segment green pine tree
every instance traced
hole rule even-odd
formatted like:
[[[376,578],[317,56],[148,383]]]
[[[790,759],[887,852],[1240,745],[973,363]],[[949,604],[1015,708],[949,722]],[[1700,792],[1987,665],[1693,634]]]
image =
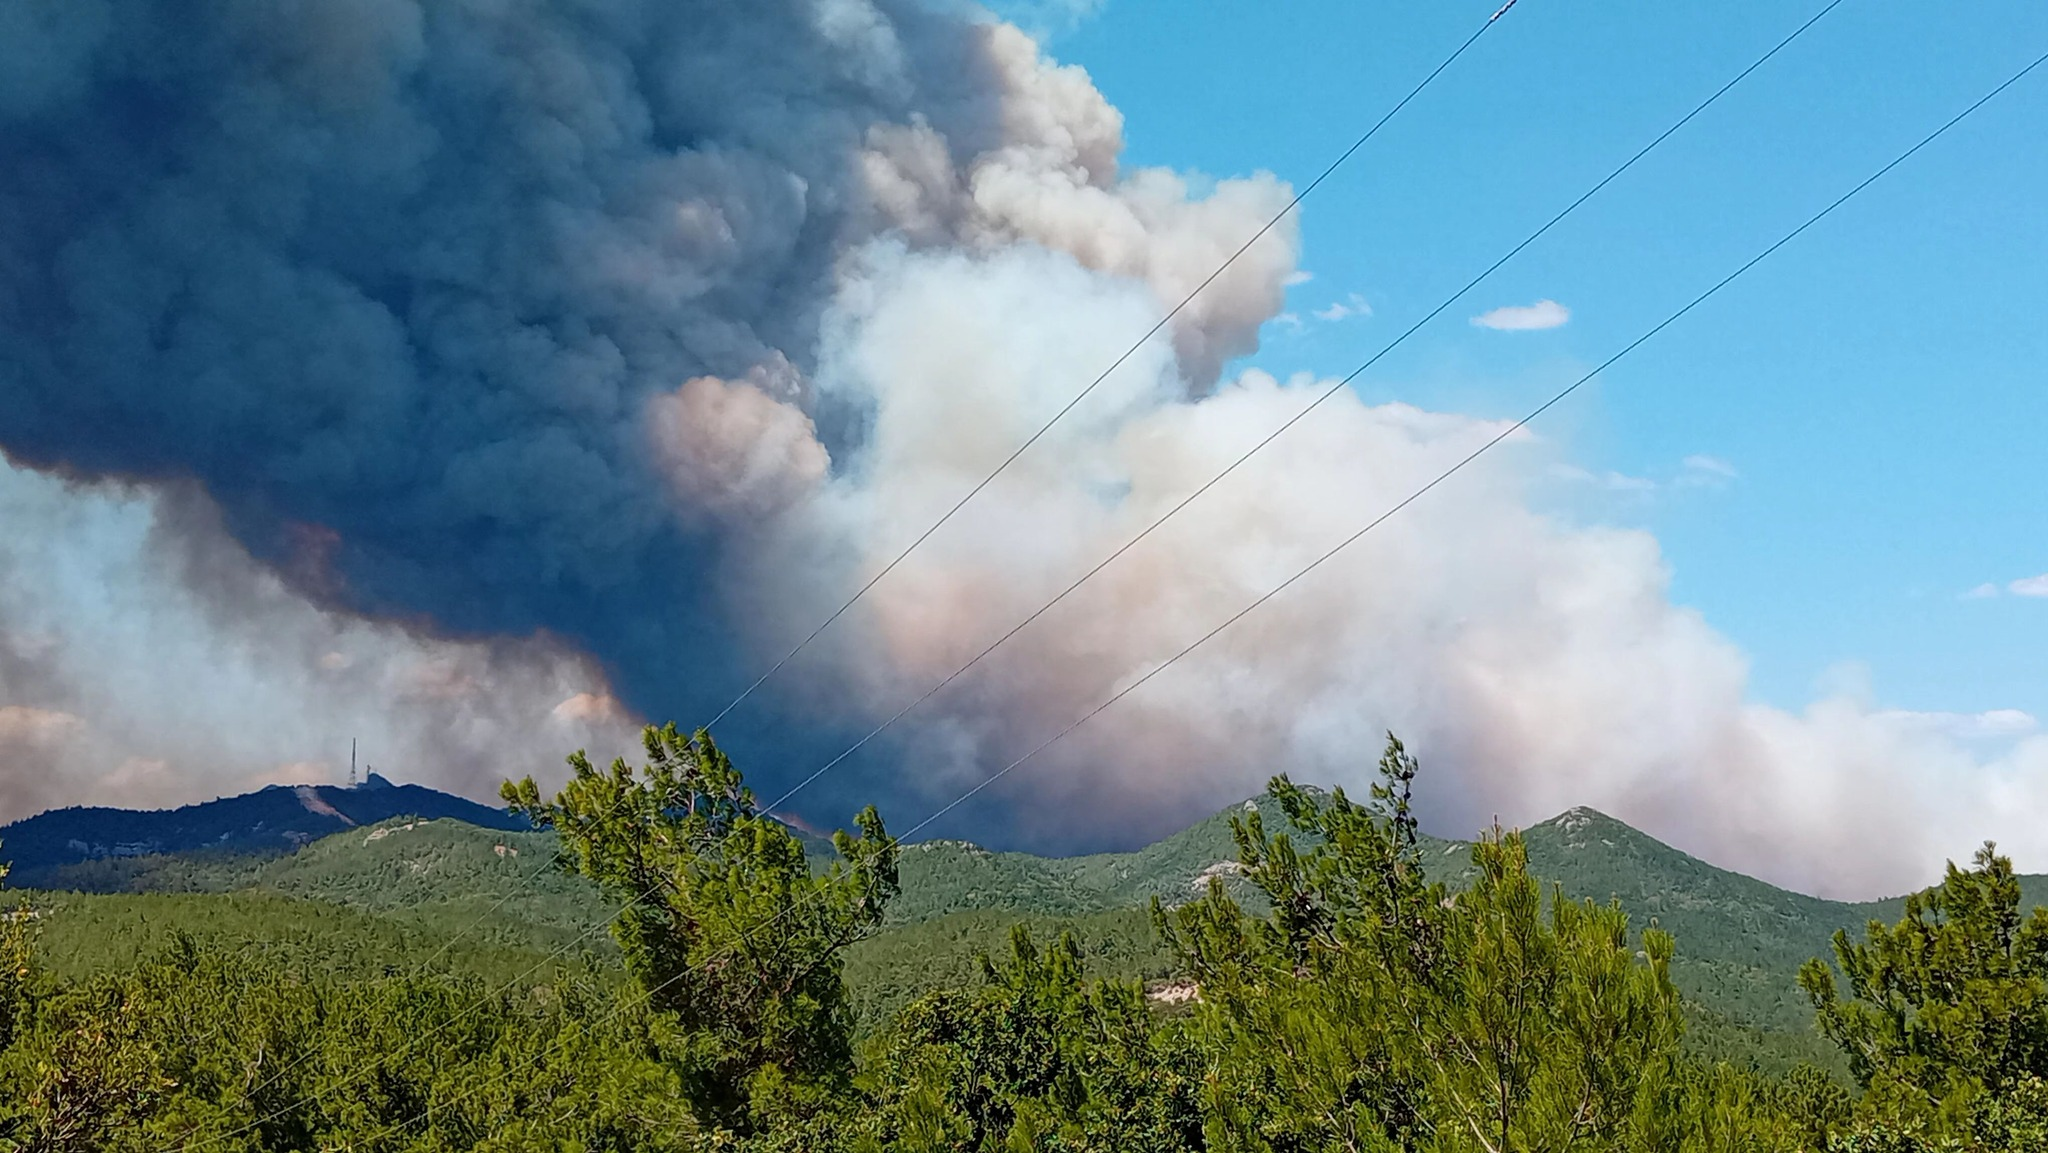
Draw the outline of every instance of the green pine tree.
[[[745,1137],[827,1104],[851,1082],[853,1017],[841,978],[842,951],[879,927],[885,905],[898,889],[897,848],[872,806],[857,816],[858,838],[841,831],[833,837],[840,859],[822,872],[813,870],[796,835],[762,811],[739,771],[703,730],[687,736],[672,725],[644,730],[646,763],[636,769],[621,759],[599,772],[581,751],[568,759],[574,775],[553,801],[545,801],[531,778],[503,787],[511,807],[558,831],[570,862],[623,906],[613,926],[628,966],[655,1007],[674,1018],[682,1041],[677,1057],[691,1104],[705,1124]]]
[[[1836,963],[1850,996],[1843,998],[1835,970],[1816,958],[1801,969],[1800,982],[1816,1009],[1818,1026],[1843,1052],[1865,1094],[1858,1111],[1866,1123],[1856,1149],[1917,1140],[1934,1149],[1947,1140],[1982,1149],[2025,1148],[2048,1121],[2040,1082],[2048,1075],[2048,910],[2037,909],[2023,921],[2019,911],[2020,890],[2010,861],[1986,843],[1966,870],[1949,863],[1943,884],[1907,898],[1903,918],[1894,926],[1872,921],[1861,944],[1839,931],[1833,940]]]
[[[1622,910],[1545,893],[1531,875],[1521,837],[1497,829],[1473,847],[1477,882],[1456,896],[1423,876],[1411,800],[1417,762],[1391,734],[1369,803],[1356,803],[1338,789],[1325,797],[1277,777],[1269,788],[1289,821],[1317,842],[1304,854],[1286,834],[1268,835],[1256,810],[1235,824],[1245,876],[1270,900],[1271,913],[1253,920],[1217,882],[1197,903],[1153,915],[1201,985],[1198,1026],[1219,1055],[1205,1102],[1210,1147],[1224,1150],[1386,1150],[1489,1153],[1578,1150],[1756,1149],[1771,1105],[1744,1083],[1704,1076],[1679,1059],[1680,1007],[1668,970],[1674,942],[1655,928],[1635,937]]]

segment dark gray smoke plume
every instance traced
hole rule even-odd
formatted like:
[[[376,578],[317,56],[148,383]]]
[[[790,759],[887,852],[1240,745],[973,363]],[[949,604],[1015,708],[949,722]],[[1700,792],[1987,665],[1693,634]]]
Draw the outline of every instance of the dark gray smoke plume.
[[[754,2],[413,3],[408,0],[203,4],[31,0],[0,15],[0,444],[18,462],[82,475],[198,479],[251,550],[323,602],[458,633],[557,632],[602,654],[649,709],[697,706],[726,686],[674,675],[662,656],[682,641],[719,642],[704,588],[719,542],[671,496],[642,426],[648,398],[698,376],[736,377],[787,362],[780,384],[795,399],[837,255],[874,228],[853,172],[866,133],[927,118],[966,149],[993,131],[970,94],[988,89],[976,30],[905,4]]]
[[[630,705],[648,715],[702,718],[822,607],[808,600],[755,606],[742,653],[720,585],[755,586],[762,574],[726,563],[733,541],[816,489],[831,461],[856,449],[872,397],[812,386],[822,310],[862,268],[865,244],[985,253],[1021,241],[1177,298],[1256,226],[1281,192],[1272,181],[1226,182],[1204,201],[1163,172],[1119,182],[1120,120],[1077,70],[1056,68],[1016,29],[900,0],[449,2],[349,0],[307,4],[27,1],[0,10],[0,448],[16,464],[72,477],[198,483],[238,542],[301,596],[332,610],[400,623],[426,637],[557,637],[597,657]],[[1277,305],[1293,242],[1284,232],[1177,324],[1172,340],[1190,380],[1205,388]],[[814,565],[818,602],[858,582],[859,554]]]

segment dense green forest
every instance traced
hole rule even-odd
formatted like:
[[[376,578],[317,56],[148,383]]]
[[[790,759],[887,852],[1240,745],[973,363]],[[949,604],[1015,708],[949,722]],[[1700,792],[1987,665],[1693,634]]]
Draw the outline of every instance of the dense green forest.
[[[514,834],[445,821],[390,820],[271,858],[189,856],[102,864],[72,872],[82,892],[27,892],[0,928],[0,1145],[28,1150],[648,1149],[889,1150],[2006,1150],[2048,1148],[2048,914],[2022,918],[2031,889],[1989,848],[1934,889],[1901,901],[1854,907],[1800,896],[1708,866],[1589,810],[1466,843],[1421,836],[1408,807],[1417,764],[1391,741],[1364,802],[1274,779],[1269,793],[1138,852],[1053,860],[948,842],[898,845],[871,809],[827,846],[770,819],[708,735],[649,730],[645,765],[576,768],[560,795],[508,784],[506,799],[544,829]]]

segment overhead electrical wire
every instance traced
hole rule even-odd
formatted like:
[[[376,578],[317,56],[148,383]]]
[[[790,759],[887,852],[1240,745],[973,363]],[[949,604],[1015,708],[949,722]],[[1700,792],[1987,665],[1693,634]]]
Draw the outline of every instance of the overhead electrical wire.
[[[1174,319],[1254,245],[1296,210],[1298,206],[1491,29],[1518,1],[1508,0],[1303,188],[1291,200],[1096,377],[1064,405],[821,622],[747,686],[703,727],[713,728],[812,643],[993,482]]]
[[[980,481],[815,628],[744,689],[704,726],[707,730],[720,722],[830,627],[1095,390],[1283,220],[1478,41],[1518,2],[1508,0],[1358,137],[1175,306]],[[537,872],[441,947],[443,953],[541,875]],[[261,1118],[209,1141],[180,1147],[180,1153],[189,1153],[212,1143],[250,1130],[297,1106],[288,1106],[278,1113]],[[530,975],[595,933],[587,931],[516,978],[515,982]],[[288,1074],[297,1062],[273,1072],[266,1086]]]
[[[1383,348],[1364,364],[1322,394],[1311,404],[1264,438],[1249,451],[1162,516],[1049,602],[1033,613],[974,658],[903,709],[900,712],[766,806],[770,811],[789,800],[798,791],[817,779],[899,720],[917,706],[976,665],[997,648],[1059,603],[1087,581],[1245,462],[1249,458],[1344,386],[1386,355],[1426,323],[1438,315],[1502,265],[1550,230],[1547,231],[1696,117],[1728,91],[1763,65],[1845,0],[1831,0],[1831,2],[1743,70],[1723,85],[1683,117],[1661,133],[1586,192],[1459,290],[1401,334],[1396,340]],[[638,901],[652,895],[652,890],[621,906],[605,921],[588,929],[541,961],[515,977],[506,988],[539,971],[542,968],[593,936],[614,918]],[[1375,125],[1374,128],[1324,171],[1323,177],[1334,171],[1338,163],[1358,149],[1395,111],[1399,111],[1399,104]],[[1453,61],[1477,38],[1477,32],[1425,78],[1425,84]],[[222,1136],[232,1136],[255,1127],[296,1106],[287,1107],[278,1113],[247,1124],[241,1129]],[[291,1065],[274,1072],[265,1085],[273,1083],[290,1072]],[[1321,176],[1300,194],[1290,206],[1290,211],[1322,178]],[[910,836],[942,814],[936,814],[902,836]],[[470,932],[488,916],[488,912],[461,932]],[[1479,31],[1482,32],[1506,10],[1501,8]],[[502,898],[492,907],[492,912],[512,897],[511,892]],[[538,873],[525,879],[525,885],[520,886],[521,889],[538,879]],[[1423,86],[1419,84],[1402,103],[1406,104]],[[1237,251],[1240,254],[1259,238],[1256,236]],[[1205,285],[1216,278],[1222,269],[1204,282]],[[1278,215],[1268,224],[1267,229],[1280,218]],[[1146,340],[1160,329],[1156,325]],[[444,953],[454,942],[443,945]],[[474,1012],[474,1005],[466,1012]],[[1002,771],[1008,773],[1009,766]],[[197,1145],[189,1148],[197,1149]]]
[[[1326,388],[1310,402],[1055,595],[929,689],[779,796],[769,807],[779,807],[976,666],[1139,544],[1393,351],[1634,166],[1806,32],[1846,0],[1832,0],[1759,57],[1692,108],[1565,207],[1413,323],[1356,368]]]
[[[1625,357],[1687,315],[1955,127],[1985,105],[2048,62],[2048,52],[2036,58],[1748,260],[1703,291],[1465,457],[1442,472],[1145,674],[905,831],[889,838],[893,847],[901,844],[1117,703],[1306,576],[1437,487]],[[424,1111],[341,1148],[348,1151],[429,1117]],[[498,1079],[482,1081],[435,1107],[445,1108],[472,1096]],[[798,908],[794,903],[752,930],[748,938],[773,926]],[[683,976],[678,974],[644,992],[649,999]]]
[[[1360,539],[1453,476],[1712,297],[1962,121],[1992,99],[2048,61],[2045,53],[1956,115],[1671,314],[1420,487],[1263,594],[1038,745],[977,784],[921,822],[917,829],[927,826],[1114,705],[1289,588]]]

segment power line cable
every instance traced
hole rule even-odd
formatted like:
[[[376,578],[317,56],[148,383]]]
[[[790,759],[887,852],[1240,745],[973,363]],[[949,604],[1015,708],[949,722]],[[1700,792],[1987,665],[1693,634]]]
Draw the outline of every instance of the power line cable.
[[[1457,473],[1710,298],[1816,224],[2048,60],[2048,54],[2043,54],[1812,216],[1595,367],[1441,473],[1259,597],[1034,748],[966,791],[921,823],[921,827],[944,815],[1118,702],[1269,601]]]
[[[1834,0],[1814,15],[1668,128],[1538,229],[1414,324],[1365,363],[1323,393],[1313,402],[1263,439],[1224,470],[1194,492],[1084,575],[1051,601],[1029,616],[966,664],[900,711],[888,721],[766,806],[769,811],[784,803],[797,792],[866,744],[917,706],[973,667],[997,648],[1041,616],[1159,527],[1167,520],[1198,498],[1314,409],[1390,352],[1424,325],[1440,314],[1493,272],[1535,241],[1647,155],[1664,141],[1674,134],[1749,75],[1771,59],[1840,4],[1844,0]],[[991,782],[985,780],[980,786],[895,839],[899,841],[915,834]],[[1001,770],[996,776],[1005,775],[1022,762],[1015,762]],[[621,906],[620,912],[631,905],[630,901],[627,906]],[[641,894],[641,900],[651,894]],[[1440,65],[1437,71],[1441,71],[1445,65]]]
[[[779,807],[976,666],[1201,497],[1402,344],[1613,182],[1823,19],[1846,0],[1832,0],[1548,220],[1386,344],[1363,363],[1323,391],[1317,397],[1049,600],[922,694],[796,784],[771,803],[770,808]]]
[[[1846,0],[1833,0],[1606,176],[1371,357],[1320,395],[1301,411],[1270,433],[1220,472],[1190,494],[970,660],[766,806],[771,811],[788,802],[794,795],[858,751],[991,654],[1112,564],[1353,380],[1400,346],[1411,336],[1633,166]],[[1363,136],[1353,144],[1297,195],[1285,209],[1190,294],[1175,310],[1176,314],[1373,136],[1373,134],[1476,41],[1482,33],[1517,3],[1512,0],[1498,10],[1476,31]],[[724,709],[713,720],[721,719],[853,604],[851,600]],[[464,935],[480,925],[499,907],[530,885],[547,867],[527,878],[526,883],[509,893],[442,947],[443,953]],[[1171,312],[1090,386],[1091,389],[1173,318]],[[856,600],[887,573],[886,569],[856,595]],[[901,561],[909,551],[895,559]]]
[[[836,609],[745,688],[703,727],[713,728],[812,643],[974,499],[1177,316],[1252,247],[1298,207],[1315,190],[1493,27],[1518,1],[1509,0],[1395,104],[1199,284],[1069,401]]]
[[[857,603],[904,560],[1004,472],[1053,427],[1192,303],[1195,299],[1294,210],[1470,48],[1519,1],[1508,0],[1488,18],[1261,227],[1144,334],[969,491],[822,622],[721,709],[705,727],[709,728],[719,723]],[[479,925],[515,894],[509,893],[442,947],[442,953]],[[234,1136],[272,1119],[266,1116],[224,1136]],[[271,1074],[270,1084],[288,1074],[298,1061]],[[196,1146],[181,1147],[181,1151],[200,1148]],[[526,884],[539,878],[537,872]]]
[[[1577,389],[1688,314],[1963,121],[1993,99],[2048,62],[2048,53],[2044,53],[1753,257],[1490,440],[1153,669],[906,831],[890,838],[891,847],[900,848],[904,842],[1119,701],[1300,580],[1566,398]],[[345,1152],[429,1118],[429,1109],[343,1147]],[[504,1079],[509,1073],[479,1083],[435,1107],[447,1108]],[[757,927],[748,936],[764,931],[795,911],[804,899],[800,899]],[[645,991],[650,999],[686,974],[680,973]],[[600,1020],[608,1020],[621,1010],[615,1010]]]

